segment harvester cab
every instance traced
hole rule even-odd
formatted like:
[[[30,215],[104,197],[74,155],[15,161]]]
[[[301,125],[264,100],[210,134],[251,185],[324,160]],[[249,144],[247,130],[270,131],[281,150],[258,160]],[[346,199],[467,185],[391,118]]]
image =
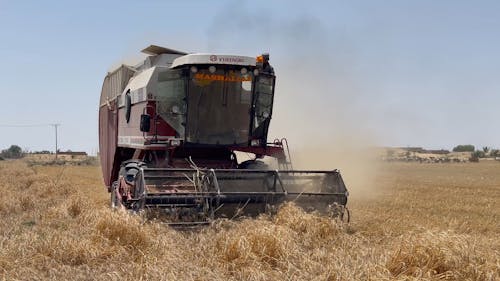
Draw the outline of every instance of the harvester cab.
[[[100,156],[105,184],[111,193],[112,206],[121,206],[138,211],[147,208],[160,208],[170,215],[173,221],[190,223],[205,222],[220,216],[233,217],[243,214],[252,215],[270,211],[283,202],[292,201],[307,210],[314,209],[324,213],[344,214],[348,193],[339,171],[313,171],[293,170],[287,141],[283,138],[268,142],[268,131],[273,111],[275,74],[267,53],[257,57],[211,54],[188,53],[152,45],[142,51],[150,55],[141,64],[134,66],[123,65],[106,75],[102,89],[99,116]],[[279,170],[272,170],[259,159],[266,156],[276,160]],[[238,152],[253,155],[252,159],[244,161],[238,158]]]

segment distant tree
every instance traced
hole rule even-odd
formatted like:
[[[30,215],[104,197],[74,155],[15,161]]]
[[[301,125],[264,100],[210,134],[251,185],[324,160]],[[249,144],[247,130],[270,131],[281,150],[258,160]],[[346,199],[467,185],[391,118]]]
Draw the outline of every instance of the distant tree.
[[[480,150],[476,150],[476,151],[472,153],[472,156],[479,158],[484,158],[485,156],[485,152]]]
[[[475,146],[473,145],[459,145],[453,148],[453,152],[474,152],[475,150]]]
[[[469,160],[471,162],[479,162],[479,156],[477,152],[476,150],[476,152],[472,152],[470,157]]]
[[[495,157],[500,156],[500,151],[497,149],[492,149],[490,152],[490,156]]]
[[[22,150],[21,147],[20,147],[16,145],[11,145],[8,149],[4,149],[0,154],[1,157],[5,158],[9,158],[13,159],[22,158],[24,155]]]

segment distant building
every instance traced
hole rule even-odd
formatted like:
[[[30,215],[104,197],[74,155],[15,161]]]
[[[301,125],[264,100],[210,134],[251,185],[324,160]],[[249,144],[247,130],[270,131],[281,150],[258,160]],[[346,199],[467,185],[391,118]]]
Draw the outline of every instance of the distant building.
[[[440,149],[442,150],[425,150],[425,153],[436,154],[448,154],[451,152],[448,150]]]
[[[443,149],[437,150],[428,150],[421,147],[399,147],[398,149],[404,150],[405,151],[418,153],[437,154],[448,154],[451,152],[448,150]]]
[[[399,147],[398,149],[404,150],[405,151],[421,153],[424,153],[425,150],[421,147]]]
[[[58,155],[62,155],[79,156],[87,156],[87,153],[85,152],[69,151],[63,152],[59,151],[58,154]]]

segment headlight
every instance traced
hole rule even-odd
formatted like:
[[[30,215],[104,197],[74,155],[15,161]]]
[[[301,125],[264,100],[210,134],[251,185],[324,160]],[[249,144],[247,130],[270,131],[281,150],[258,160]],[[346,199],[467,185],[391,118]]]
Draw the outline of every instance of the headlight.
[[[260,146],[261,142],[261,140],[259,139],[252,139],[250,143],[251,146]]]
[[[175,139],[174,140],[170,140],[169,143],[170,146],[180,146],[182,142],[181,140]]]
[[[180,112],[180,111],[178,106],[174,105],[171,109],[173,114],[179,114]]]

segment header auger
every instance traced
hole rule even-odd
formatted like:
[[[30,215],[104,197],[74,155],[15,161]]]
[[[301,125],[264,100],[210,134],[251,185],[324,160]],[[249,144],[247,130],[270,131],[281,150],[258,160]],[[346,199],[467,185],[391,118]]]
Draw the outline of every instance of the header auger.
[[[100,155],[104,181],[111,195],[112,207],[120,206],[137,211],[147,208],[158,208],[164,210],[174,223],[185,224],[204,223],[218,217],[234,218],[240,215],[254,215],[275,210],[282,202],[293,201],[306,210],[313,210],[342,217],[344,216],[348,193],[339,171],[313,171],[293,170],[286,139],[267,140],[274,99],[275,73],[269,62],[269,54],[256,57],[212,54],[191,54],[152,45],[142,51],[150,55],[141,64],[134,66],[123,65],[106,75],[100,97],[99,121]],[[278,169],[274,170],[263,161],[264,157],[275,159]],[[243,161],[237,157],[238,151],[253,155],[253,159]]]

